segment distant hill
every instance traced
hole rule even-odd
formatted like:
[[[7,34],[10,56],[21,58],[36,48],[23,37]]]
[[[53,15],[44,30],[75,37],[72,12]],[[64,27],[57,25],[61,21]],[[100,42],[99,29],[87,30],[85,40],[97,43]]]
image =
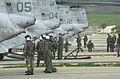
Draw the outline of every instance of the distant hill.
[[[109,26],[114,25],[119,25],[120,23],[120,0],[56,0],[60,2],[61,1],[65,1],[69,2],[66,4],[70,6],[73,5],[74,7],[74,5],[76,6],[77,5],[83,8],[85,8],[87,15],[89,26],[99,26],[100,29],[101,27],[101,25],[104,24],[109,25],[107,26],[111,25]],[[63,3],[62,5],[64,5]]]
[[[100,29],[101,27],[101,25],[104,24],[109,25],[107,26],[114,25],[119,25],[120,23],[120,15],[118,14],[87,14],[87,15],[89,26],[99,26]]]
[[[87,14],[119,14],[120,16],[120,7],[114,6],[84,6],[86,7],[82,7],[86,9]]]
[[[90,14],[120,14],[120,0],[56,0],[59,2],[61,3],[59,3],[57,4],[64,5],[75,6],[79,6],[86,9],[87,13]],[[62,2],[60,1],[64,1]]]
[[[120,0],[55,0],[58,1],[76,1],[89,2],[120,2]]]

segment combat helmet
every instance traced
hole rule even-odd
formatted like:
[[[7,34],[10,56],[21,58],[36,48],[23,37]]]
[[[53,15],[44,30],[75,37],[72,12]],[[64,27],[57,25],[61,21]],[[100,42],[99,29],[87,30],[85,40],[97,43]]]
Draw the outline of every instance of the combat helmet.
[[[25,38],[29,37],[31,40],[31,36],[30,35],[26,35]]]

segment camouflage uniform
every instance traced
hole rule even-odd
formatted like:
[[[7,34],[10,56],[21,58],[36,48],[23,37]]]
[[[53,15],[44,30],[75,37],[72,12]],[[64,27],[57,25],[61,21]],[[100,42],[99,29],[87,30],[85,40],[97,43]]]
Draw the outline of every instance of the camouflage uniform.
[[[90,40],[87,45],[89,53],[90,52],[92,52],[93,47],[94,49],[94,45]]]
[[[61,37],[59,37],[58,44],[58,59],[62,60],[63,55],[62,50],[63,52],[63,38]]]
[[[83,49],[81,47],[82,43],[81,45],[81,38],[80,35],[77,39],[77,43],[78,53],[80,48],[83,53]]]
[[[119,36],[117,40],[117,45],[118,51],[117,49],[118,58],[120,55],[120,33]]]
[[[44,43],[44,54],[45,56],[44,61],[46,65],[46,68],[44,72],[47,73],[57,72],[56,71],[56,67],[55,69],[52,65],[52,56],[51,49],[52,45],[50,41],[49,40],[45,40]]]
[[[88,38],[86,34],[84,37],[84,48],[86,48],[87,44],[86,44],[88,40]]]
[[[34,68],[34,58],[35,50],[34,52],[35,47],[34,43],[31,41],[27,41],[25,45],[24,46],[24,55],[26,59],[27,73],[28,75],[33,74]]]
[[[38,53],[37,60],[37,67],[39,67],[40,60],[44,60],[44,53],[43,55],[44,49],[44,41],[42,40],[40,40],[37,44],[36,48]]]

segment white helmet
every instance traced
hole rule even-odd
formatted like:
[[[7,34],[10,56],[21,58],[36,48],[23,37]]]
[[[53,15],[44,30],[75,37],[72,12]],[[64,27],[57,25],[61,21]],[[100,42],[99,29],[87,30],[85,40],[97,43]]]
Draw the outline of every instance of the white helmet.
[[[29,37],[26,38],[27,42],[28,41],[32,39]]]
[[[43,40],[41,36],[38,38],[41,40]]]
[[[43,35],[44,39],[46,36],[47,35]]]
[[[48,36],[46,36],[46,39],[50,39],[50,37]]]

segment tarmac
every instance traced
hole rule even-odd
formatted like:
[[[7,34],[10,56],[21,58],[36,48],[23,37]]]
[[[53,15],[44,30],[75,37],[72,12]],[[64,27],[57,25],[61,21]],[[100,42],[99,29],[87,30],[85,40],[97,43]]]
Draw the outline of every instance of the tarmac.
[[[47,74],[43,72],[45,68],[46,67],[38,67],[40,68],[35,68],[35,70],[34,75],[29,75],[31,76],[25,75],[26,68],[0,68],[0,79],[120,79],[120,67],[57,67],[58,71],[59,72],[53,73],[51,73]],[[106,39],[107,35],[99,35],[98,33],[98,35],[91,37],[88,39],[92,39],[95,44],[95,48],[97,49],[93,50],[93,52],[89,53],[85,51],[86,52],[82,53],[81,52],[78,54],[78,58],[87,57],[91,57],[91,59],[81,59],[65,60],[53,60],[53,64],[68,63],[100,63],[120,63],[120,57],[117,57],[117,52],[101,52],[106,50]],[[25,65],[25,61],[24,60],[20,60],[6,57],[1,61],[0,60],[0,65],[1,67],[11,65]],[[75,49],[76,44],[74,40],[73,42],[73,46],[69,48],[71,49],[71,52],[74,48]],[[34,62],[35,64],[37,59],[35,55],[35,60]],[[68,53],[64,53],[64,56],[68,55]],[[44,63],[44,61],[39,62],[42,63]],[[100,52],[95,52],[98,50]],[[72,56],[69,57],[72,58]],[[88,49],[83,49],[86,50]],[[76,54],[75,52],[74,55]],[[94,38],[96,39],[93,39]]]
[[[27,68],[15,68],[1,69],[0,67],[0,79],[119,79],[120,73],[120,67],[60,67],[56,68],[58,69],[58,72],[54,73],[47,73],[47,74],[43,72],[45,68],[41,67],[43,68],[35,68],[34,75],[25,75],[25,73],[24,73],[26,69]]]

